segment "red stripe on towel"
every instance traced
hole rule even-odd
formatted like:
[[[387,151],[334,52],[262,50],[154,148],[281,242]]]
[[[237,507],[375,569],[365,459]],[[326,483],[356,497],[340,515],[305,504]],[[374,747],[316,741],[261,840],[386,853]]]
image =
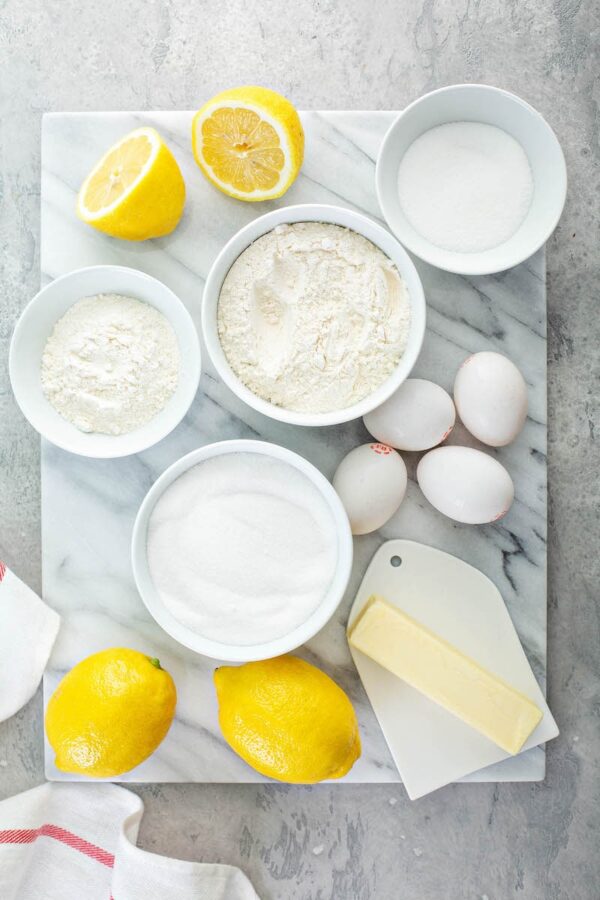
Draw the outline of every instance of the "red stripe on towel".
[[[114,855],[61,827],[49,824],[45,824],[36,829],[16,829],[0,830],[0,844],[31,844],[40,837],[48,837],[56,840],[84,854],[106,866],[112,868],[114,864]]]
[[[0,582],[2,582],[6,572],[6,568],[5,564],[0,561]]]

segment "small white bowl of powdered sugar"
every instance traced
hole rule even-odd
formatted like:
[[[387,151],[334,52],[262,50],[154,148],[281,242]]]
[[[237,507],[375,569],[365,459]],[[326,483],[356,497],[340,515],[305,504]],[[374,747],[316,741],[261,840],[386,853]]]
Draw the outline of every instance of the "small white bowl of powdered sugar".
[[[177,461],[159,477],[144,499],[135,522],[132,540],[132,565],[138,590],[150,613],[164,630],[183,645],[212,658],[238,662],[270,658],[297,648],[315,635],[329,620],[342,600],[351,572],[353,549],[349,522],[341,501],[328,480],[308,461],[288,449],[263,441],[233,440],[203,446]]]
[[[501,272],[525,260],[543,245],[558,223],[565,202],[567,181],[564,157],[554,132],[538,112],[514,94],[490,86],[463,84],[439,89],[416,100],[403,111],[386,134],[377,161],[376,181],[379,203],[387,223],[398,239],[415,255],[441,269],[462,274],[479,275]]]
[[[137,453],[157,443],[178,425],[193,401],[199,382],[201,365],[198,335],[192,320],[182,302],[163,282],[132,268],[105,265],[76,270],[52,281],[29,303],[18,322],[12,338],[9,363],[11,382],[16,399],[24,415],[38,432],[54,444],[73,453],[94,458],[112,458]]]
[[[407,253],[390,233],[373,220],[351,210],[334,206],[305,204],[275,210],[247,224],[223,248],[209,271],[203,296],[202,323],[207,348],[215,368],[226,385],[250,406],[271,418],[298,425],[316,426],[337,424],[360,417],[383,403],[407,378],[419,355],[425,331],[425,301],[419,276]]]

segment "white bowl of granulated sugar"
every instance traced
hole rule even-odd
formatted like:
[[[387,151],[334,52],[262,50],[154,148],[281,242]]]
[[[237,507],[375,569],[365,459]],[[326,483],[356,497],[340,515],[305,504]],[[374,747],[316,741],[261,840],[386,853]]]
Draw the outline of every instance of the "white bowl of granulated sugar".
[[[303,457],[279,445],[253,440],[232,440],[202,446],[176,461],[154,483],[140,507],[132,534],[132,566],[138,591],[152,616],[169,635],[186,647],[211,658],[239,662],[271,658],[295,649],[309,640],[328,622],[343,598],[351,573],[353,546],[348,517],[335,490],[325,476]]]
[[[250,222],[227,242],[209,271],[203,295],[202,326],[209,355],[222,380],[243,402],[269,417],[292,424],[310,426],[334,425],[361,417],[383,403],[409,375],[421,350],[425,329],[425,301],[420,278],[408,254],[386,229],[366,216],[342,207],[308,204],[279,208]]]
[[[376,182],[379,204],[390,229],[410,251],[433,266],[452,272],[474,276],[505,271],[528,258],[543,245],[556,227],[564,206],[567,184],[566,167],[560,144],[551,128],[537,111],[518,97],[506,91],[486,85],[462,84],[436,90],[411,103],[392,124],[382,143],[377,161]]]
[[[9,360],[10,379],[16,400],[31,425],[52,444],[79,455],[96,458],[115,458],[144,451],[169,434],[185,416],[195,396],[199,384],[201,365],[199,338],[193,322],[181,300],[163,283],[140,271],[126,267],[103,265],[75,270],[52,281],[32,299],[20,317],[12,337]]]

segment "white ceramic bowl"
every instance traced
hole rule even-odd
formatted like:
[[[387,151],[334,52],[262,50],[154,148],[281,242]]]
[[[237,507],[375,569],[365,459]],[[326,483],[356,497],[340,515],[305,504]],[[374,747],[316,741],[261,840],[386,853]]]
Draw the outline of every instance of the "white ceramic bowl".
[[[388,231],[370,218],[342,207],[316,204],[301,204],[274,210],[252,221],[233,236],[218,255],[209,272],[204,290],[202,309],[202,328],[209,355],[220,377],[231,390],[251,407],[269,417],[292,424],[308,426],[332,425],[356,419],[382,404],[409,375],[420,353],[425,331],[425,301],[421,282],[414,265],[405,251]],[[231,369],[220,344],[217,323],[217,307],[222,284],[231,266],[242,252],[257,239],[279,225],[305,221],[331,223],[354,230],[368,239],[385,253],[396,266],[407,287],[411,306],[411,323],[407,345],[396,369],[380,386],[377,390],[356,404],[346,408],[324,413],[307,413],[292,411],[263,400],[247,388]]]
[[[348,517],[336,492],[322,473],[301,456],[280,446],[262,441],[246,440],[230,440],[206,445],[184,456],[168,468],[153,485],[142,503],[135,521],[132,539],[132,566],[137,588],[150,614],[165,631],[181,644],[205,656],[232,662],[241,662],[271,658],[296,649],[314,636],[329,620],[341,602],[349,580],[353,555],[353,545]],[[265,643],[248,645],[223,644],[202,636],[179,622],[164,605],[155,588],[150,573],[147,558],[147,530],[152,511],[164,491],[182,474],[202,461],[220,455],[241,452],[264,454],[289,464],[305,475],[317,488],[328,505],[335,523],[338,539],[336,572],[327,593],[318,607],[305,622],[283,637]]]
[[[183,303],[169,288],[155,278],[132,268],[104,265],[75,270],[56,279],[41,290],[28,304],[17,323],[11,342],[9,360],[10,378],[15,397],[23,413],[35,429],[50,442],[75,454],[97,458],[115,458],[139,452],[153,445],[170,433],[184,417],[192,402],[198,387],[201,369],[200,347],[196,328]],[[178,386],[163,410],[145,425],[131,432],[117,436],[95,433],[84,433],[58,414],[43,394],[40,375],[43,350],[56,322],[77,300],[100,293],[116,293],[145,301],[165,315],[176,333],[181,357],[181,368]]]
[[[565,203],[567,183],[565,160],[559,143],[553,131],[539,113],[519,97],[500,89],[480,84],[462,84],[439,89],[423,96],[411,104],[402,112],[389,129],[380,148],[376,172],[376,186],[380,206],[387,223],[398,239],[415,255],[437,267],[452,272],[474,275],[496,273],[516,265],[529,257],[544,244],[557,225]],[[482,252],[460,253],[439,248],[421,236],[407,220],[401,208],[397,185],[400,162],[408,148],[420,135],[436,126],[454,121],[474,121],[497,126],[515,138],[522,146],[528,157],[534,179],[534,193],[528,214],[516,233],[500,246]]]

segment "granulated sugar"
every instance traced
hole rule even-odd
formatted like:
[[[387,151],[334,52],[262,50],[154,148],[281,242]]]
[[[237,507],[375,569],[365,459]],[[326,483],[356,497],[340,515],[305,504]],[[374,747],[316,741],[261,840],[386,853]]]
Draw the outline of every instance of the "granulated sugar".
[[[239,452],[210,458],[189,469],[168,487],[155,506],[149,521],[147,547],[150,574],[161,600],[177,620],[199,634],[218,642],[249,645],[282,637],[307,620],[323,599],[334,577],[337,563],[337,538],[334,519],[322,494],[308,477],[286,462],[257,453]]]
[[[472,122],[453,122],[431,129],[416,139],[406,152],[400,163],[398,181],[400,205],[408,221],[422,237],[441,248],[456,252],[479,252],[499,246],[515,233],[527,215],[533,194],[533,179],[528,159],[521,145],[502,129],[487,124]]]

